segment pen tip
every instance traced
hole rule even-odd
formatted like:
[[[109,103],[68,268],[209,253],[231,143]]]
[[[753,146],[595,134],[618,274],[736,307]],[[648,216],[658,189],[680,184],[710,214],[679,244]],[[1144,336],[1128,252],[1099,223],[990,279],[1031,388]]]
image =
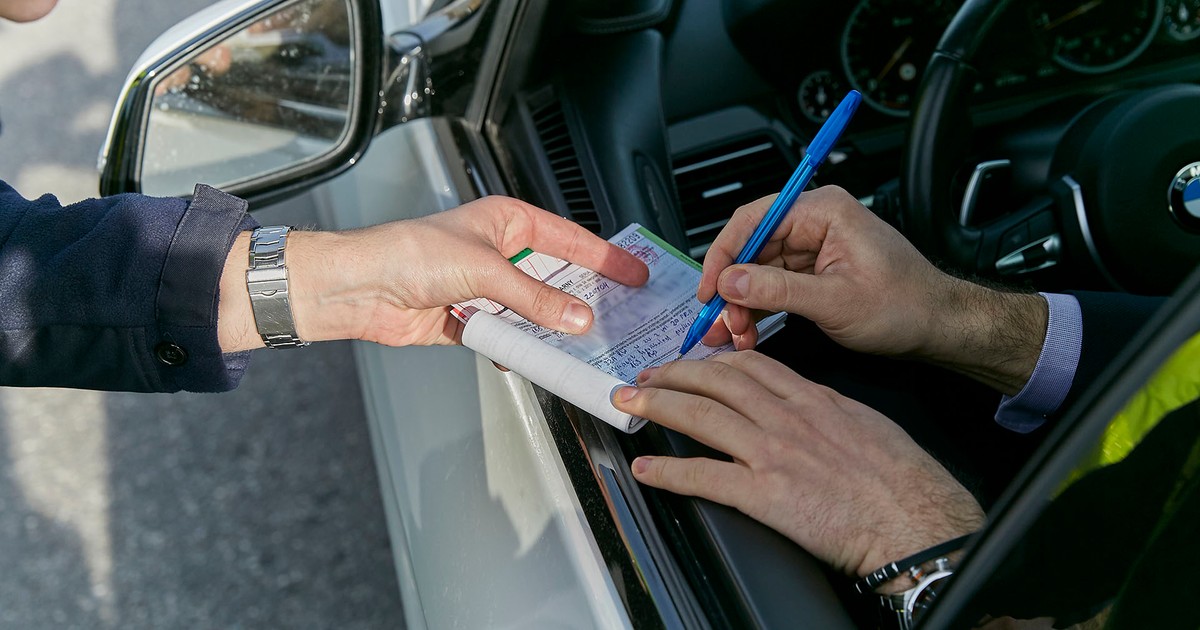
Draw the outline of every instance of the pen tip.
[[[674,360],[678,361],[679,360],[683,358],[683,354],[681,353],[677,354],[677,355]]]

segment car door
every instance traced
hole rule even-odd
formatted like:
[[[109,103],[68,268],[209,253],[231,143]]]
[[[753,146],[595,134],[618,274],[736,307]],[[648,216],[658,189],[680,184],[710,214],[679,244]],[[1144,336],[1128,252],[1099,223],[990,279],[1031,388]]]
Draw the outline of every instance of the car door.
[[[1194,539],[1194,522],[1200,507],[1196,472],[1200,463],[1200,270],[1196,270],[1173,297],[1109,365],[1080,401],[1064,418],[989,516],[990,523],[921,628],[952,628],[974,626],[986,618],[1056,619],[1055,628],[1086,621],[1106,627],[1195,627],[1198,618],[1179,572],[1197,561],[1200,550]]]

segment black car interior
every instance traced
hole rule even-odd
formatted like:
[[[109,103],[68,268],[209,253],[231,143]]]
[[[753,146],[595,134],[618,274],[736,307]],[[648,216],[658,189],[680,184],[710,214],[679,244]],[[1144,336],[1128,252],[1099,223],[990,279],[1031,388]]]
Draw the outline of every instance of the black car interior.
[[[1179,168],[1200,158],[1200,2],[1193,0],[1063,1],[858,0],[838,3],[800,0],[575,0],[526,3],[515,36],[525,38],[506,61],[499,105],[485,130],[510,193],[564,214],[605,238],[638,221],[699,260],[737,206],[780,190],[825,117],[851,87],[863,93],[865,103],[813,184],[842,186],[948,270],[1026,289],[1086,288],[1163,295],[1173,291],[1200,259],[1200,230],[1168,212],[1168,186]],[[731,509],[642,488],[640,493],[685,586],[688,601],[714,626],[852,628],[873,623],[875,614],[849,592],[848,584],[789,541]],[[1039,445],[1039,439],[1007,433],[989,420],[1000,397],[976,383],[923,366],[849,354],[794,317],[762,350],[801,372],[893,417],[964,480],[986,506],[993,504]],[[636,435],[615,438],[628,460],[643,452],[720,456],[677,434],[649,426]],[[556,408],[551,421],[579,428],[579,419]],[[626,470],[613,470],[614,484],[636,487]],[[591,475],[585,462],[567,463],[573,474]],[[573,442],[566,432],[556,437],[566,453]]]

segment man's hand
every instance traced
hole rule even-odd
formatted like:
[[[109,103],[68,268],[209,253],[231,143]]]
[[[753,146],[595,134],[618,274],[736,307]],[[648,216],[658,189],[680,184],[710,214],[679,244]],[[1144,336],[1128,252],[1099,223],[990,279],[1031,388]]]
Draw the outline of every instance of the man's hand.
[[[527,248],[579,264],[627,285],[640,286],[648,279],[648,269],[639,259],[570,221],[514,199],[496,196],[477,200],[455,209],[414,220],[396,222],[348,232],[291,232],[285,255],[289,270],[291,300],[298,333],[303,340],[362,339],[393,346],[459,343],[463,325],[449,313],[448,305],[484,296],[508,307],[537,324],[576,335],[589,329],[593,319],[588,304],[524,274],[507,259]],[[224,351],[261,347],[250,313],[245,281],[248,233],[240,236],[229,256],[222,279],[219,330]]]
[[[705,343],[716,346],[732,337],[739,349],[754,347],[757,337],[747,308],[788,311],[811,320],[839,344],[856,351],[922,359],[965,373],[1009,395],[1021,390],[1036,365],[1046,330],[1047,306],[1039,296],[995,291],[945,274],[928,262],[905,238],[838,187],[826,187],[803,193],[765,247],[757,265],[730,265],[775,198],[770,196],[739,208],[707,253],[698,298],[705,302],[718,291],[730,305],[722,322],[705,337]]]
[[[613,398],[617,408],[681,432],[734,457],[732,462],[701,458],[639,457],[631,465],[636,479],[648,485],[729,505],[772,527],[845,574],[861,576],[889,562],[980,528],[985,518],[974,498],[896,425],[872,409],[808,381],[774,361],[754,352],[727,353],[702,361],[677,361],[639,375],[639,388],[621,388]]]

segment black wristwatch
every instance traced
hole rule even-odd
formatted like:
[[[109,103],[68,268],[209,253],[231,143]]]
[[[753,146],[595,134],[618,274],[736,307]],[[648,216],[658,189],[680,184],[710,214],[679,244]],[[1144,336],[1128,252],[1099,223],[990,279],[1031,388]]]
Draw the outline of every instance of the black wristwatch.
[[[897,628],[901,630],[912,630],[936,600],[938,595],[954,572],[948,558],[941,557],[932,561],[932,567],[928,570],[923,569],[923,565],[910,567],[907,571],[916,582],[916,586],[905,591],[879,596],[883,610],[884,628]]]

